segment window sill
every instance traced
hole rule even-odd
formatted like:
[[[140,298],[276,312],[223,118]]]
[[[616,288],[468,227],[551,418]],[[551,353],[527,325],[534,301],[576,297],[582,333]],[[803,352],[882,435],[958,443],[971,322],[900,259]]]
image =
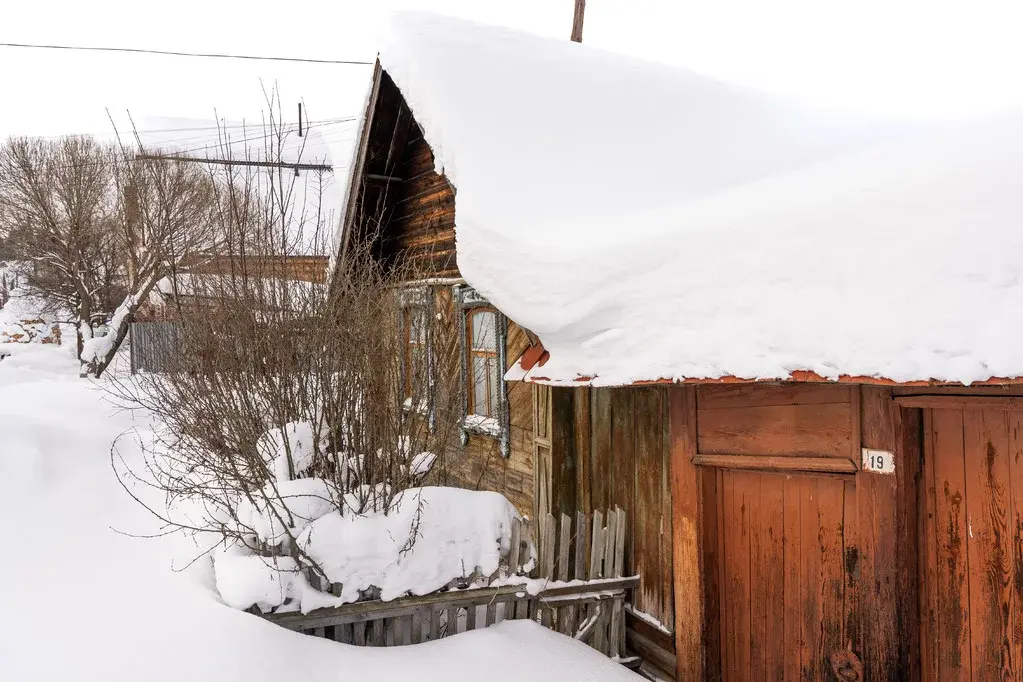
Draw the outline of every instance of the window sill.
[[[478,415],[467,415],[463,420],[461,426],[463,432],[467,434],[486,436],[494,438],[500,438],[503,434],[503,430],[498,419],[491,417],[485,417]]]

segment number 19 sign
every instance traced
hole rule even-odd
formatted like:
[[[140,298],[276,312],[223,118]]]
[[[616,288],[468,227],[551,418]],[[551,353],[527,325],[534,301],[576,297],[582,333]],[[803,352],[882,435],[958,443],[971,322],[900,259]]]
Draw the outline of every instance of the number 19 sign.
[[[888,451],[862,448],[862,466],[863,470],[876,473],[892,475],[895,473],[895,465],[894,454]]]

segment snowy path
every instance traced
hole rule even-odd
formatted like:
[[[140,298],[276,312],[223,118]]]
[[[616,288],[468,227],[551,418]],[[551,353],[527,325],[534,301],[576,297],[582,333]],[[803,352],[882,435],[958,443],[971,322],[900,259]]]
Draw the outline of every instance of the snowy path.
[[[263,682],[369,679],[464,682],[542,679],[597,682],[640,679],[586,647],[525,622],[518,621],[421,646],[387,649],[359,649],[291,633],[218,603],[201,566],[177,575],[169,570],[178,548],[169,539],[141,540],[113,532],[152,533],[157,526],[120,488],[111,470],[109,448],[115,437],[136,425],[128,413],[115,413],[96,388],[74,376],[74,365],[53,352],[41,350],[0,361],[0,516],[4,521],[4,556],[0,569],[0,679],[116,682],[201,680]],[[128,446],[125,457],[138,455]]]

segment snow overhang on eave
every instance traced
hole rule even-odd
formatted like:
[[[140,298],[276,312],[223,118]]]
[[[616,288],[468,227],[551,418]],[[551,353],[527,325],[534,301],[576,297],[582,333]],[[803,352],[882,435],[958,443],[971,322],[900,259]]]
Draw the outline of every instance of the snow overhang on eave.
[[[794,370],[786,377],[745,378],[733,376],[675,379],[661,378],[637,380],[630,383],[604,383],[596,376],[553,376],[543,370],[551,354],[543,348],[542,344],[535,344],[526,349],[505,374],[505,381],[520,381],[545,385],[575,387],[600,386],[612,387],[619,386],[644,386],[681,384],[713,384],[800,383],[826,383],[913,387],[966,387],[1012,385],[1023,385],[1023,377],[994,377],[968,384],[930,379],[926,380],[896,381],[885,377],[841,375],[836,378],[825,377],[808,370]]]

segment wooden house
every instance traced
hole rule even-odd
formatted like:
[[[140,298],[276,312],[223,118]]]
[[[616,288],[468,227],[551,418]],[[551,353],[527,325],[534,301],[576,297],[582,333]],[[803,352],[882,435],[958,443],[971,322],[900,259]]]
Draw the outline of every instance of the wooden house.
[[[424,263],[424,279],[408,283],[413,304],[440,316],[463,340],[437,352],[473,361],[473,316],[491,314],[501,331],[494,352],[506,373],[495,404],[497,428],[484,434],[467,428],[465,483],[499,490],[532,515],[621,506],[629,518],[627,566],[642,578],[628,613],[628,641],[650,677],[668,679],[941,680],[1023,679],[1023,382],[1023,356],[1012,343],[1016,322],[1004,312],[1020,300],[1020,180],[1001,171],[1023,160],[1023,148],[997,133],[1023,130],[1018,117],[981,130],[916,130],[806,111],[777,99],[579,46],[434,17],[410,16],[397,19],[375,72],[346,204],[344,239],[367,238],[363,206],[387,206],[374,242],[380,258],[408,255]],[[632,125],[636,111],[649,116],[643,131]],[[468,390],[465,415],[477,415]]]

